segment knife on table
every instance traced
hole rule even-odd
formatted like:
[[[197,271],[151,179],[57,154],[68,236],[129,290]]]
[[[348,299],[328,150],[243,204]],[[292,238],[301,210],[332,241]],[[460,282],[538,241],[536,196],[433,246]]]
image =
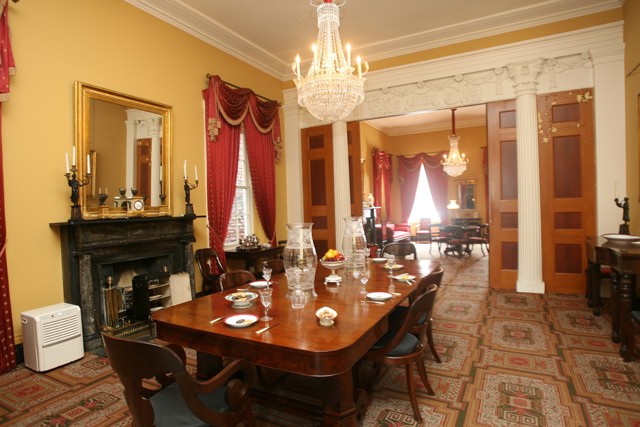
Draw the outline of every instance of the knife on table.
[[[279,325],[279,323],[275,323],[275,324],[263,327],[263,328],[256,331],[256,334],[260,334],[278,325]]]

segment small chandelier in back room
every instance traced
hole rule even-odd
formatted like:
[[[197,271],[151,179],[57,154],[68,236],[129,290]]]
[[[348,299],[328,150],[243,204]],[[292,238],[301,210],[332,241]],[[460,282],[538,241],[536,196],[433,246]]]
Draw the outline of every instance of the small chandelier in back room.
[[[447,174],[453,177],[459,176],[466,170],[468,159],[465,158],[465,154],[460,154],[458,147],[459,138],[456,134],[455,129],[455,108],[451,109],[452,115],[452,133],[449,137],[450,145],[450,150],[449,155],[445,154],[442,161],[443,169]]]
[[[315,117],[324,121],[340,121],[350,115],[354,108],[362,103],[364,99],[364,76],[368,70],[368,62],[363,62],[359,56],[356,60],[357,72],[351,63],[351,46],[346,44],[346,59],[341,43],[339,31],[339,6],[332,0],[324,0],[317,6],[318,34],[317,43],[312,46],[314,57],[306,77],[302,76],[300,72],[300,58],[298,54],[292,68],[295,75],[294,81],[298,90],[298,103],[305,108]],[[341,0],[340,6],[345,4],[347,0]],[[318,0],[311,0],[312,5]]]

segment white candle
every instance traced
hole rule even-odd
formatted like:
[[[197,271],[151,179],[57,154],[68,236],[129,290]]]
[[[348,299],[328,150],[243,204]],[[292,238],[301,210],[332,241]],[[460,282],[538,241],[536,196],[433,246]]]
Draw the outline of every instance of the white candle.
[[[98,194],[102,194],[101,187],[99,187],[99,191]]]
[[[351,67],[351,47],[349,43],[348,42],[346,46],[347,56],[347,63],[349,70]]]
[[[104,194],[108,195],[108,188],[105,188],[105,193]]]
[[[71,172],[69,170],[69,158],[68,153],[65,153],[66,170],[66,174],[67,173]]]
[[[159,168],[160,181],[162,181],[163,175],[163,169],[162,164]]]
[[[195,181],[198,181],[198,175],[197,166],[194,166],[195,172]]]
[[[296,74],[298,78],[301,78],[300,71],[300,57],[298,53],[296,56],[295,63],[296,61]]]
[[[357,64],[358,73],[359,77],[362,77],[361,64],[361,57],[359,56],[356,58]]]
[[[73,146],[72,157],[72,166],[75,166],[76,164],[76,148],[77,147]]]
[[[184,171],[184,178],[186,181],[187,177],[187,162],[188,161],[184,160],[183,173]]]
[[[87,174],[91,174],[91,157],[88,153],[87,158]]]

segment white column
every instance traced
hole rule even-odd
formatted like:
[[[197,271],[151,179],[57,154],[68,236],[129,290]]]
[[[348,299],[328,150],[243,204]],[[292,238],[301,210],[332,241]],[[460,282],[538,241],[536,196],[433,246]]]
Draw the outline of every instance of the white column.
[[[283,106],[284,114],[284,146],[286,166],[286,179],[287,223],[300,223],[304,221],[303,201],[302,168],[300,124],[299,108],[297,100],[297,90],[291,89],[284,92],[284,102]],[[281,190],[277,188],[276,191]]]
[[[336,232],[336,245],[339,251],[342,251],[342,238],[344,230],[344,218],[351,216],[350,184],[349,175],[349,162],[347,124],[343,121],[332,123],[333,153],[334,193]]]
[[[516,98],[518,202],[518,277],[516,288],[518,292],[544,293],[545,287],[542,277],[541,211],[540,204],[540,182],[536,98],[538,79],[543,63],[543,59],[539,59],[526,63],[514,63],[508,65],[509,76],[513,79]]]
[[[615,197],[622,198],[628,196],[626,182],[627,160],[626,146],[624,58],[624,46],[620,45],[617,49],[613,48],[590,49],[593,63],[594,87],[598,88],[594,96],[595,134],[596,147],[597,211],[597,234],[610,233],[617,233],[619,226],[622,221],[622,211],[614,203]]]
[[[149,133],[152,140],[151,155],[151,185],[149,197],[149,202],[150,206],[160,206],[160,192],[161,194],[160,182],[162,178],[160,175],[161,153],[162,141],[162,132],[163,128],[162,123],[162,117],[149,119]]]

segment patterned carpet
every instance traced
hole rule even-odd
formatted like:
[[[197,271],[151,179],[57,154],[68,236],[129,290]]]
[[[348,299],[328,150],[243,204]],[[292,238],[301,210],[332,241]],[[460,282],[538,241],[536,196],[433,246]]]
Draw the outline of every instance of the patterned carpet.
[[[619,345],[611,343],[608,313],[598,318],[592,315],[582,295],[537,295],[489,290],[487,280],[487,259],[477,249],[470,258],[440,257],[434,249],[433,258],[442,260],[445,271],[434,314],[435,341],[443,363],[437,364],[428,351],[426,365],[435,396],[429,396],[418,378],[418,392],[424,426],[597,426],[601,427],[640,426],[640,362],[624,363],[618,353]],[[21,367],[0,377],[0,424],[26,426],[128,426],[130,422],[121,386],[104,357],[88,354],[82,360],[43,374]],[[388,369],[381,374],[370,393],[370,403],[362,426],[416,426],[407,394],[403,369]],[[258,426],[313,426],[319,423],[255,405]],[[420,257],[429,257],[426,247],[420,245]]]

